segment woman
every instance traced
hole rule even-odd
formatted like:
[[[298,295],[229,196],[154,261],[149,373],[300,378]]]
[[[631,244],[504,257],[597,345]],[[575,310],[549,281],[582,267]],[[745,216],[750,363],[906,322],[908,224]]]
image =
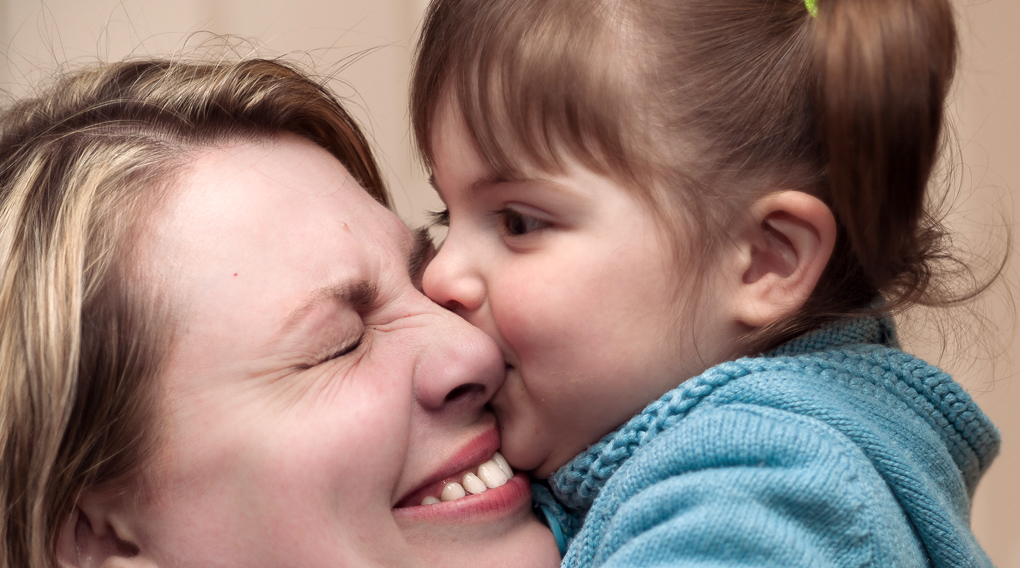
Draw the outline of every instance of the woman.
[[[521,474],[476,495],[432,505],[447,482],[496,465],[499,437],[493,417],[482,407],[503,379],[502,357],[485,335],[426,299],[417,288],[418,269],[428,249],[385,206],[388,200],[363,135],[336,100],[316,84],[280,63],[192,64],[152,61],[107,65],[67,78],[42,95],[6,110],[0,124],[0,501],[5,510],[0,566],[269,566],[558,565],[553,539],[531,515],[528,482]]]

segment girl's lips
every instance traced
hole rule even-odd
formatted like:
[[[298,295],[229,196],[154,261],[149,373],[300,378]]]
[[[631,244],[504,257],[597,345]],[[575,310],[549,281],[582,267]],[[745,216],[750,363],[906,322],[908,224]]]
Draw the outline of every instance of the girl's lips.
[[[531,497],[530,480],[526,474],[517,473],[501,487],[491,488],[477,495],[468,495],[459,499],[427,505],[413,505],[392,509],[397,520],[416,521],[439,521],[462,522],[467,519],[507,516],[524,508],[530,508]]]

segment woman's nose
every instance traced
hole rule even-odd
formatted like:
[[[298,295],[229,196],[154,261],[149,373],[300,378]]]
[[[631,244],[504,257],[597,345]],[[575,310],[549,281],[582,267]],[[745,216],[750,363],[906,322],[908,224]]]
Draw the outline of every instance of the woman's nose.
[[[458,409],[476,412],[480,410],[502,384],[505,374],[505,365],[500,349],[490,337],[458,316],[436,306],[436,316],[441,324],[424,330],[424,341],[415,370],[414,383],[415,395],[421,407],[429,411]]]
[[[462,238],[451,232],[441,246],[423,274],[422,286],[425,294],[435,302],[469,320],[469,315],[483,305],[486,293],[485,283],[477,266],[471,260],[468,243],[460,242]]]

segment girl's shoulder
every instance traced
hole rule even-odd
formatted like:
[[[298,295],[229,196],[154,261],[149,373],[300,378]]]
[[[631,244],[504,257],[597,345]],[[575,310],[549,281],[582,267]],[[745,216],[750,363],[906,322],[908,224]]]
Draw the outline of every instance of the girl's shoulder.
[[[727,557],[736,564],[800,566],[839,565],[867,566],[872,558],[885,565],[924,566],[923,548],[890,488],[858,445],[824,421],[774,408],[741,403],[701,407],[633,453],[632,457],[609,479],[594,502],[566,558],[566,566],[629,565],[657,565],[709,559],[725,567]]]
[[[768,354],[725,363],[707,371],[703,376],[719,375],[705,382],[718,384],[698,404],[702,409],[738,403],[772,408],[828,423],[864,447],[871,447],[879,438],[899,447],[908,447],[918,439],[931,439],[935,447],[930,449],[947,453],[963,477],[968,493],[972,493],[979,479],[998,453],[1000,442],[999,432],[965,389],[939,368],[899,349],[891,318],[865,317],[839,321],[795,340]]]

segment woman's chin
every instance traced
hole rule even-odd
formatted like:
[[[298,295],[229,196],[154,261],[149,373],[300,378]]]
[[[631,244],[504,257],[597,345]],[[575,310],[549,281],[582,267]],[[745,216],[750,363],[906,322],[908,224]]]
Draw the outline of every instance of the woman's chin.
[[[398,524],[417,558],[428,566],[485,568],[508,567],[551,568],[561,565],[555,541],[549,529],[536,518],[531,511],[530,490],[526,476],[517,474],[518,483],[509,482],[487,498],[482,494],[452,502],[393,510]]]

